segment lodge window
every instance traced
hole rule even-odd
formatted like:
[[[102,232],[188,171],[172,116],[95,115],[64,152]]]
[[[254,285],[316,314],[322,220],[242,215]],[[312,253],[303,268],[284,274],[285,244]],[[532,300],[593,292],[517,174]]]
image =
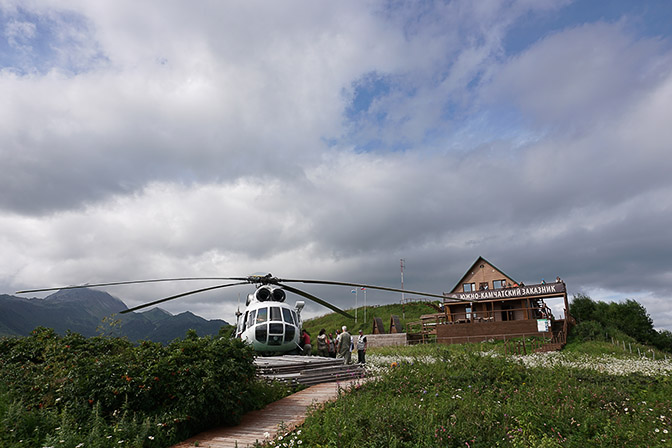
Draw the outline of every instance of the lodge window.
[[[463,292],[470,292],[475,291],[475,283],[464,283],[463,286]]]
[[[500,288],[504,288],[506,284],[506,280],[497,280],[493,281],[493,288],[497,289]]]
[[[488,290],[489,288],[488,282],[483,282],[479,283],[479,290]]]

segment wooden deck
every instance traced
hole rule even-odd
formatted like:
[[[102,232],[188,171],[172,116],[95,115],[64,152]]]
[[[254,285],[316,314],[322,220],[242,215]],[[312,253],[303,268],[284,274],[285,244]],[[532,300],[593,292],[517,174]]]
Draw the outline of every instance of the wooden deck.
[[[301,356],[286,355],[271,357],[259,357],[254,360],[257,370],[257,375],[273,380],[279,380],[304,385],[313,385],[326,382],[342,381],[366,376],[364,366],[357,364],[344,365],[343,358],[328,358],[316,356]]]
[[[329,382],[315,385],[273,403],[260,410],[250,412],[245,415],[239,425],[234,427],[224,427],[210,430],[177,444],[172,448],[184,448],[197,446],[208,448],[238,448],[251,447],[256,442],[273,439],[278,433],[282,426],[287,431],[303,423],[308,407],[315,403],[323,403],[334,400],[338,397],[339,390],[348,388],[356,383],[365,381],[365,379],[354,379],[340,382]],[[267,432],[269,437],[264,437]]]

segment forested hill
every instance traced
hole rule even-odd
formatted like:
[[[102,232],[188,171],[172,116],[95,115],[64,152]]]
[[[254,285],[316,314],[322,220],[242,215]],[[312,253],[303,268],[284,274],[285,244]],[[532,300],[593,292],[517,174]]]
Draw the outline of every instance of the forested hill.
[[[643,306],[635,300],[630,299],[620,302],[611,302],[595,301],[585,295],[579,294],[574,297],[570,304],[570,313],[576,320],[577,324],[573,329],[571,335],[575,340],[589,340],[606,341],[614,337],[620,340],[629,338],[633,342],[649,345],[672,353],[672,333],[668,330],[656,330],[653,325],[653,321]]]
[[[218,334],[221,327],[229,325],[225,320],[206,320],[189,312],[173,315],[159,308],[142,313],[117,314],[128,307],[120,300],[105,292],[86,288],[81,289],[61,290],[43,299],[18,297],[9,295],[0,295],[0,336],[25,336],[38,326],[53,328],[58,334],[64,334],[69,330],[88,337],[102,334],[128,337],[130,341],[147,340],[165,343],[184,336],[187,330],[193,329],[201,336]]]

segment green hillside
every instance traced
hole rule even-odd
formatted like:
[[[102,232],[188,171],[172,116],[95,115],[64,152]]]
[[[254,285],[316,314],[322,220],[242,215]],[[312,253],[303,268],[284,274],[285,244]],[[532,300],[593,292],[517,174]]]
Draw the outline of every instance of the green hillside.
[[[293,446],[355,448],[516,447],[672,447],[672,383],[670,379],[672,361],[639,357],[606,342],[577,343],[574,351],[540,353],[524,356],[508,356],[498,351],[498,344],[486,343],[480,344],[430,344],[385,348],[384,354],[376,348],[367,355],[367,367],[376,377],[347,389],[337,400],[310,413],[301,427],[270,442],[264,447]]]
[[[357,312],[358,322],[336,313],[332,313],[322,316],[304,321],[303,327],[307,330],[314,339],[322,328],[326,329],[328,333],[335,334],[336,329],[340,329],[343,325],[347,326],[350,333],[355,335],[361,328],[366,335],[372,333],[374,316],[381,318],[386,332],[389,332],[391,316],[394,315],[398,316],[404,329],[407,323],[418,321],[421,315],[436,313],[436,310],[424,302],[411,302],[403,305],[399,303],[379,306],[366,306],[366,321],[364,321],[364,307],[357,308]],[[355,308],[346,310],[351,315],[355,316]],[[438,304],[438,301],[433,303]]]

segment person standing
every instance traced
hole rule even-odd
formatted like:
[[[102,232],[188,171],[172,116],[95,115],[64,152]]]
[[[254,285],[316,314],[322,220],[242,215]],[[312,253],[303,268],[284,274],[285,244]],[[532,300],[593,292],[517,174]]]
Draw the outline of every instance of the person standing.
[[[331,358],[335,358],[336,356],[336,345],[335,340],[332,335],[331,332],[328,336],[327,340],[328,346],[328,353]]]
[[[361,364],[365,364],[365,354],[367,346],[367,340],[366,336],[363,335],[363,332],[360,328],[359,332],[359,336],[357,340],[358,363]]]
[[[338,357],[344,358],[344,364],[351,364],[351,344],[352,340],[351,336],[348,332],[346,326],[343,326],[338,343]]]
[[[310,335],[304,328],[302,331],[301,341],[302,349],[302,353],[304,356],[308,356],[311,354],[312,348],[310,337]]]
[[[324,328],[319,331],[317,340],[317,344],[318,356],[325,357],[329,357],[328,346],[328,339],[326,334],[326,330]]]

